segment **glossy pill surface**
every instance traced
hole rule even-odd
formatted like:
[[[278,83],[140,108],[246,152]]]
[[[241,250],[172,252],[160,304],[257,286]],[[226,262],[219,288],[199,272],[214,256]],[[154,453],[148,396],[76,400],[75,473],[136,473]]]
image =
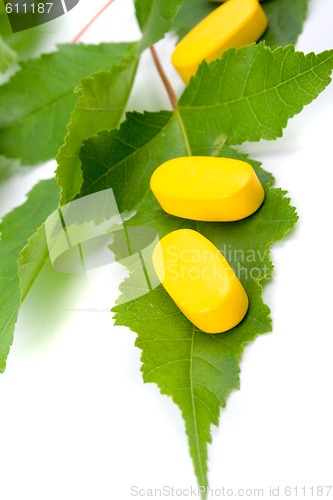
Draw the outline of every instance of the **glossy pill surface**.
[[[267,28],[268,22],[267,18],[258,0],[228,0],[216,9],[191,30],[178,44],[174,50],[171,61],[186,84],[196,72],[200,63],[204,60],[209,62],[221,56],[224,51],[233,47],[237,48],[250,43],[257,41]]]
[[[252,166],[248,162],[227,158],[195,156],[176,158],[168,161],[159,166],[152,175],[150,185],[155,196],[164,210],[171,215],[199,221],[233,221],[242,219],[254,213],[262,204],[264,197],[264,190]]]
[[[154,267],[158,277],[165,289],[182,312],[196,327],[207,333],[215,333],[224,332],[236,326],[244,317],[248,308],[248,300],[247,295],[242,285],[227,261],[217,247],[201,234],[193,230],[181,229],[170,233],[161,239],[154,249],[152,258]]]

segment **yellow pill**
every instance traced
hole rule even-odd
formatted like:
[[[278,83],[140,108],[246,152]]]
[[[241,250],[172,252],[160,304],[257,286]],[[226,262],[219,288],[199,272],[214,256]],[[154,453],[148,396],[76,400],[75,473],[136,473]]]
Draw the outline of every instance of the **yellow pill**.
[[[172,63],[186,84],[196,72],[200,63],[204,60],[209,62],[221,56],[224,51],[233,47],[237,48],[250,43],[257,41],[267,28],[268,22],[267,18],[258,0],[228,0],[216,9],[191,30],[178,44],[172,56]]]
[[[171,215],[199,221],[234,221],[242,219],[254,213],[262,204],[264,197],[264,190],[252,166],[244,161],[227,158],[194,156],[176,158],[165,162],[156,169],[151,178],[150,185],[155,196],[164,210]]]
[[[154,267],[158,277],[165,289],[182,312],[196,327],[207,333],[219,333],[229,330],[238,324],[244,317],[248,308],[248,300],[247,295],[242,285],[227,261],[217,247],[201,234],[193,230],[181,229],[170,233],[161,239],[154,249],[152,258]]]

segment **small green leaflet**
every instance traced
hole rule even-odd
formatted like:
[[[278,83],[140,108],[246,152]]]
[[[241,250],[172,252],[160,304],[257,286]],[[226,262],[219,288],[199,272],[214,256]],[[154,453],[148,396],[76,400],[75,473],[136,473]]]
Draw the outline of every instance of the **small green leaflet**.
[[[308,7],[308,0],[268,0],[261,5],[265,11],[269,21],[269,27],[263,38],[269,46],[274,47],[281,45],[295,44],[303,29],[303,25],[306,18]]]
[[[267,15],[269,22],[269,26],[263,37],[267,45],[274,47],[282,45],[294,44],[302,31],[307,12],[308,0],[267,0],[261,4]],[[220,5],[206,0],[185,0],[174,22],[173,27],[174,30],[180,38],[184,37],[189,31],[205,17],[211,13],[216,8]]]
[[[57,52],[40,56],[40,58],[21,63],[22,69],[13,76],[8,83],[0,87],[0,153],[10,158],[19,158],[23,164],[35,164],[54,158],[66,134],[66,126],[70,119],[70,114],[75,105],[77,97],[73,92],[82,77],[88,76],[92,73],[109,67],[114,64],[119,64],[134,44],[122,43],[120,44],[83,45],[61,45]]]
[[[0,306],[0,372],[5,371],[6,361],[13,339],[13,334],[21,302],[33,282],[48,254],[45,250],[41,251],[40,245],[36,246],[34,252],[29,256],[24,257],[24,266],[21,270],[22,277],[24,284],[22,298],[20,290],[20,280],[18,274],[18,260],[22,249],[27,244],[30,237],[46,219],[58,206],[58,191],[54,180],[40,182],[30,193],[26,202],[7,215],[0,224],[0,295],[1,299]]]
[[[1,36],[0,37],[0,73],[5,72],[16,59],[16,54],[5,42]]]
[[[135,4],[136,14],[143,36],[139,46],[141,51],[160,40],[170,30],[174,19],[183,0],[135,0]]]
[[[58,168],[56,173],[58,185],[62,188],[61,193],[61,203],[65,204],[72,200],[80,191],[82,183],[81,165],[79,158],[79,152],[84,140],[96,134],[103,129],[112,129],[118,126],[130,93],[137,67],[138,59],[134,57],[125,59],[122,65],[114,66],[108,71],[99,72],[83,80],[77,90],[81,94],[72,114],[64,144],[61,148],[57,157]]]
[[[245,158],[228,144],[263,138],[276,139],[289,119],[329,84],[333,63],[333,53],[304,56],[290,47],[273,51],[261,44],[228,51],[221,59],[208,65],[204,63],[184,93],[175,112],[129,114],[119,131],[103,132],[85,142],[81,155],[83,179],[81,196],[109,188],[113,189],[120,212],[133,210],[136,214],[126,224],[130,226],[151,226],[161,237],[171,231],[183,227],[197,229],[225,252],[247,290],[251,304],[248,316],[233,332],[216,336],[203,335],[190,324],[160,287],[137,299],[124,303],[123,297],[130,299],[137,284],[134,272],[122,286],[122,304],[115,308],[117,324],[126,325],[139,334],[137,344],[143,351],[143,376],[145,381],[157,383],[163,393],[170,395],[182,411],[189,440],[190,450],[199,484],[207,487],[207,443],[211,442],[210,426],[218,423],[220,408],[224,406],[228,393],[239,386],[239,361],[245,344],[272,328],[268,310],[261,300],[261,286],[271,276],[270,245],[285,236],[295,224],[297,217],[283,191],[271,188],[272,177],[261,169],[257,163],[252,162],[266,189],[265,203],[257,213],[245,220],[230,224],[198,223],[173,217],[163,212],[150,191],[149,182],[152,172],[163,162],[174,157],[186,155],[212,155]],[[293,96],[293,107],[287,100],[288,93]],[[299,95],[294,94],[294,83],[299,88]],[[256,128],[249,119],[256,119]],[[250,102],[252,115],[247,109]]]

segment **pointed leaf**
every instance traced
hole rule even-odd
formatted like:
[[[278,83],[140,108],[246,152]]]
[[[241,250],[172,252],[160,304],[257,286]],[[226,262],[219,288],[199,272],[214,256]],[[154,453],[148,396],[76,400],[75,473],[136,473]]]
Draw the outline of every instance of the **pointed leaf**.
[[[179,109],[185,127],[188,131],[189,142],[195,144],[193,151],[195,155],[199,146],[226,138],[230,144],[239,144],[246,141],[271,140],[280,137],[289,119],[301,111],[303,107],[313,101],[330,82],[330,77],[333,67],[333,49],[316,55],[312,53],[306,55],[300,52],[295,52],[293,46],[282,47],[272,50],[261,43],[257,45],[253,44],[239,49],[230,49],[219,59],[209,64],[205,62],[201,64],[196,75],[190,82],[179,102]]]

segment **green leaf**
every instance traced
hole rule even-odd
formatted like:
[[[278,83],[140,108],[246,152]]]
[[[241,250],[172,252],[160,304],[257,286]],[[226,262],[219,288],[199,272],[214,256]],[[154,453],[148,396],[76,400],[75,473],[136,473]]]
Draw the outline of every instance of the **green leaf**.
[[[175,17],[183,0],[135,0],[136,15],[143,35],[139,46],[140,50],[144,50],[158,41],[170,30],[173,20]]]
[[[179,38],[183,38],[186,34],[204,18],[212,12],[218,7],[218,4],[211,2],[207,0],[184,0],[174,21],[172,28],[177,34]]]
[[[268,46],[275,47],[282,45],[295,44],[299,36],[302,32],[305,19],[306,19],[308,7],[308,0],[270,0],[263,3],[262,6],[269,20],[269,26],[263,38]]]
[[[307,12],[308,0],[268,0],[261,3],[269,21],[269,26],[262,38],[266,41],[266,44],[272,47],[296,43],[298,37],[302,31]],[[182,38],[205,17],[211,13],[215,8],[219,7],[219,3],[214,3],[207,0],[184,0],[184,1],[173,23],[173,29],[177,34],[179,38]]]
[[[119,131],[103,132],[86,142],[81,152],[82,168],[84,180],[82,196],[104,189],[113,188],[120,212],[135,211],[135,215],[125,224],[129,226],[148,226],[156,230],[160,237],[173,230],[186,227],[198,230],[212,241],[224,252],[245,286],[250,299],[250,309],[245,321],[231,332],[225,334],[209,336],[196,329],[182,314],[163,289],[159,287],[134,300],[138,286],[136,268],[121,287],[123,303],[115,308],[117,324],[127,326],[138,333],[137,346],[142,349],[143,377],[146,382],[156,382],[163,394],[170,395],[179,407],[185,421],[191,454],[199,484],[207,487],[207,445],[211,440],[210,428],[212,424],[218,425],[220,407],[224,407],[229,391],[239,387],[239,362],[244,346],[258,335],[271,330],[268,307],[263,304],[261,297],[261,282],[268,280],[272,272],[269,249],[272,242],[282,238],[296,222],[297,217],[283,191],[271,188],[272,176],[261,169],[258,163],[251,160],[226,145],[217,147],[214,141],[206,144],[205,153],[244,159],[252,163],[266,189],[266,201],[256,214],[242,221],[234,223],[198,223],[170,216],[162,210],[149,189],[149,181],[152,173],[164,160],[188,154],[187,132],[178,116],[168,112],[142,114],[130,113]]]
[[[44,55],[37,59],[22,63],[22,69],[13,76],[8,83],[0,87],[0,153],[11,158],[20,158],[23,164],[34,164],[48,160],[54,157],[62,143],[66,132],[66,126],[70,119],[70,114],[75,104],[77,98],[73,91],[79,83],[81,78],[87,76],[96,71],[106,69],[114,64],[119,64],[127,53],[132,49],[133,44],[122,43],[118,44],[84,45],[61,45],[57,52]]]
[[[281,136],[288,120],[301,111],[303,107],[313,101],[330,82],[330,77],[333,67],[333,49],[316,55],[312,53],[306,55],[301,52],[295,52],[294,46],[280,47],[273,50],[261,43],[226,51],[221,58],[209,64],[203,62],[179,101],[179,110],[184,126],[188,131],[189,142],[193,152],[197,154],[198,147],[203,148],[206,143],[210,144],[212,140],[220,141],[224,138],[231,144],[239,144],[246,141],[271,140]]]
[[[18,261],[21,251],[27,243],[30,237],[46,219],[51,212],[55,210],[58,205],[58,191],[54,180],[41,181],[30,193],[26,202],[5,216],[0,225],[0,295],[1,299],[0,306],[0,372],[5,371],[6,361],[13,339],[13,334],[21,302],[39,271],[41,267],[41,258],[45,258],[45,250],[41,252],[41,245],[38,246],[38,251],[24,256],[24,267],[21,267],[21,277],[23,285],[21,297],[20,282],[18,274]],[[43,238],[40,231],[38,238]]]
[[[16,59],[16,53],[6,44],[1,36],[0,37],[0,72],[5,72]]]
[[[131,90],[138,63],[138,58],[129,58],[124,61],[122,65],[114,66],[108,71],[99,72],[88,78],[82,80],[78,91],[80,95],[68,126],[68,133],[57,157],[57,181],[61,189],[61,200],[62,204],[68,203],[80,192],[82,181],[81,165],[79,157],[79,152],[84,140],[96,134],[103,129],[112,129],[118,126]]]

